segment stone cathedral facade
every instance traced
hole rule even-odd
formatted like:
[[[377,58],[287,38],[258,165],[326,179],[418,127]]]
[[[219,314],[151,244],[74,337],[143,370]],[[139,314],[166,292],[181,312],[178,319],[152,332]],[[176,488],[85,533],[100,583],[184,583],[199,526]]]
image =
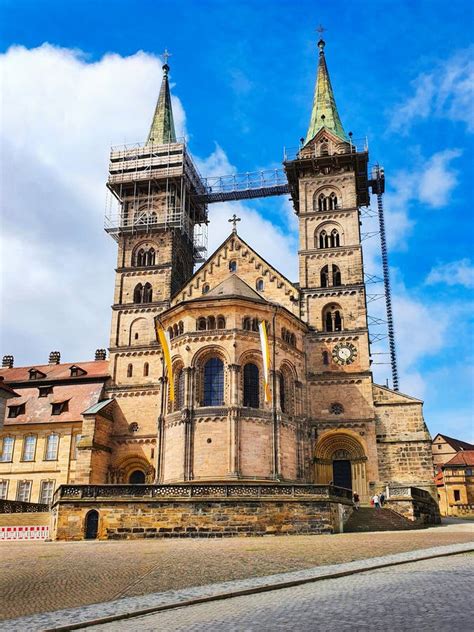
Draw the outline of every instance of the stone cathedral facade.
[[[54,484],[71,484],[263,482],[333,485],[357,491],[363,500],[387,485],[415,486],[433,493],[431,438],[422,416],[422,401],[373,383],[359,211],[369,203],[368,154],[347,136],[338,114],[321,39],[316,86],[309,129],[298,150],[284,162],[294,209],[299,221],[299,279],[290,280],[258,253],[258,235],[250,244],[240,237],[236,224],[220,247],[194,271],[202,251],[195,239],[200,227],[207,222],[207,193],[185,144],[176,140],[166,63],[161,89],[147,142],[143,146],[112,150],[107,187],[116,203],[116,213],[109,216],[106,228],[116,241],[118,249],[108,366],[100,355],[102,381],[74,423],[76,442],[74,467],[59,468]],[[77,362],[74,376],[67,365],[53,363],[56,373],[50,373],[51,364],[34,367],[43,375],[32,384],[29,367],[20,370],[7,365],[0,374],[20,394],[29,387],[29,398],[16,416],[6,418],[3,438],[15,435],[19,444],[28,433],[56,430],[60,443],[66,431],[57,425],[60,415],[37,431],[38,416],[27,415],[34,407],[35,390],[41,380],[59,393],[59,366],[74,398],[74,379],[83,390],[90,364]],[[155,330],[157,321],[170,333],[176,400],[169,402],[169,384]],[[265,402],[258,322],[267,323],[272,360],[270,373],[271,399]],[[8,466],[0,462],[0,479],[34,477],[13,467],[14,456]]]

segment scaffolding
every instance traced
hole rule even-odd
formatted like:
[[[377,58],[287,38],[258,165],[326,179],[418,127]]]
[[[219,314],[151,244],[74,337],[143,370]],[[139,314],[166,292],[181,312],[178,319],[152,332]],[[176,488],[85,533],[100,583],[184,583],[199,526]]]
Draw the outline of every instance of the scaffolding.
[[[199,263],[205,261],[207,249],[207,203],[202,199],[205,189],[201,177],[186,147],[184,139],[180,141],[164,144],[141,143],[112,147],[110,157],[105,218],[105,230],[117,241],[121,235],[131,235],[137,233],[148,233],[157,229],[178,230],[193,243],[194,262]]]

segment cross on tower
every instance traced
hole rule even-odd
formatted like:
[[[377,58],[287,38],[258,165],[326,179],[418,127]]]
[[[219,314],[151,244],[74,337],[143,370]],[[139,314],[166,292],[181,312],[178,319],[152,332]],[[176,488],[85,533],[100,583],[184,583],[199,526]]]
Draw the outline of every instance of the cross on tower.
[[[321,24],[316,28],[316,30],[320,35],[321,40],[322,38],[323,33],[328,29],[324,28]]]
[[[162,54],[163,59],[164,61],[164,65],[168,65],[168,59],[172,54],[168,52],[167,48],[165,48],[165,50]]]
[[[233,232],[236,233],[237,231],[237,222],[240,222],[241,220],[241,219],[237,217],[235,213],[234,213],[232,218],[228,219],[228,222],[231,222],[233,225]]]

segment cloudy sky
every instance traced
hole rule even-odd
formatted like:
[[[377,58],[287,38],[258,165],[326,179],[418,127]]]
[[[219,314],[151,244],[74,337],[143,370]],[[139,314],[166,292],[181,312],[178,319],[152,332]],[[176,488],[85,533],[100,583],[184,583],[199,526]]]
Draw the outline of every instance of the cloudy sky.
[[[1,354],[13,353],[16,365],[45,363],[50,350],[60,350],[65,361],[92,359],[95,348],[108,346],[116,245],[102,230],[109,145],[145,140],[161,81],[161,53],[166,46],[172,53],[170,60],[174,111],[179,134],[185,134],[203,175],[218,175],[279,167],[285,147],[296,146],[309,121],[317,59],[315,27],[321,22],[326,27],[327,59],[343,125],[358,138],[368,136],[371,162],[383,164],[387,179],[386,209],[401,390],[425,399],[425,415],[431,431],[473,440],[473,336],[472,332],[473,244],[472,206],[474,109],[474,71],[472,35],[473,3],[469,0],[376,2],[366,1],[279,0],[226,2],[214,0],[151,1],[51,1],[1,0],[1,54],[2,94],[1,122],[2,172],[1,278],[2,300]],[[285,197],[210,207],[209,248],[211,252],[229,232],[228,218],[235,211],[242,219],[238,232],[288,276],[297,281],[297,227],[288,201]],[[364,241],[367,272],[380,276],[379,245],[376,237]],[[374,346],[376,379],[382,384],[390,376],[384,341]],[[383,317],[384,301],[376,300],[369,305],[372,316]],[[365,221],[363,232],[377,231],[373,220]],[[368,285],[369,294],[381,294],[382,285]]]

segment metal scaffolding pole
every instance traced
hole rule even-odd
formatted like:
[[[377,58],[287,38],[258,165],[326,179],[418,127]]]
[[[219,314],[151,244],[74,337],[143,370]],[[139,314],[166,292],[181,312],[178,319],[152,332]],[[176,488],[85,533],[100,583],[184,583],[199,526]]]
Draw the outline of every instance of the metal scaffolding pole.
[[[388,253],[385,228],[383,201],[382,197],[384,189],[384,171],[379,165],[375,165],[372,174],[372,190],[376,194],[380,233],[382,263],[383,269],[383,280],[384,284],[388,334],[389,348],[392,377],[393,390],[398,391],[399,389],[395,339],[393,317],[389,268],[388,259]]]

